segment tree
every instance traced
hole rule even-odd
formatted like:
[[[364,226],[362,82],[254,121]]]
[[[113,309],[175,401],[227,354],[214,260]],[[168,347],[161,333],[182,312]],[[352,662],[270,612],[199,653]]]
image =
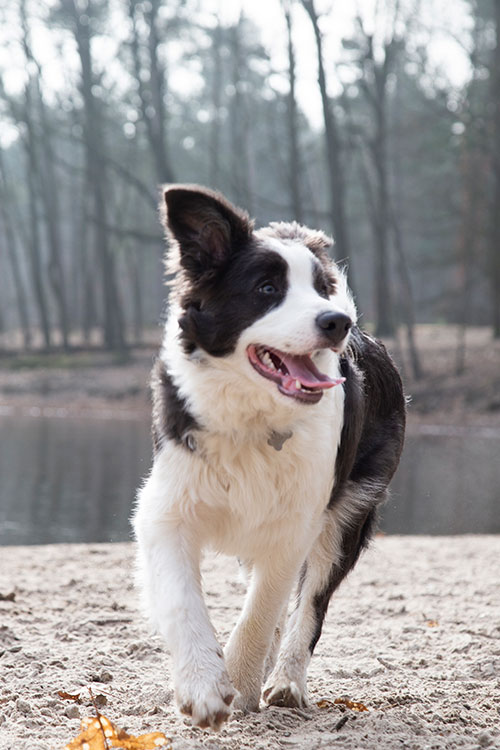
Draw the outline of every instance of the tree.
[[[492,126],[491,143],[492,167],[493,184],[491,206],[491,234],[489,246],[489,264],[491,276],[491,280],[493,323],[494,336],[500,339],[500,0],[494,0],[493,18],[494,24],[495,44],[492,56],[491,75]]]
[[[289,161],[289,177],[290,193],[294,218],[298,223],[303,223],[303,208],[301,196],[301,162],[299,150],[299,139],[298,108],[296,98],[296,64],[295,53],[292,35],[292,17],[290,0],[282,0],[283,9],[287,28],[288,72],[289,86],[289,91],[287,99],[288,111],[287,110]]]
[[[129,16],[131,23],[131,31],[130,46],[140,105],[141,118],[144,123],[158,181],[161,183],[174,181],[174,171],[170,161],[167,146],[167,113],[165,105],[168,79],[166,67],[160,61],[160,44],[166,35],[164,30],[160,30],[159,15],[162,0],[151,0],[147,3],[138,2],[138,0],[129,0]],[[139,20],[145,29],[142,35],[139,30]]]
[[[61,236],[60,232],[61,222],[59,207],[59,181],[55,169],[54,153],[50,123],[41,87],[41,70],[32,52],[26,5],[26,0],[20,0],[20,15],[23,45],[27,69],[36,69],[37,73],[30,74],[26,89],[25,122],[28,130],[30,167],[34,177],[40,184],[39,194],[44,210],[44,222],[47,233],[47,244],[50,251],[48,266],[48,276],[56,306],[63,346],[66,350],[69,345],[69,323],[67,307],[65,275],[62,260]]]
[[[8,258],[10,264],[12,277],[14,284],[14,289],[19,321],[23,337],[24,349],[30,350],[32,342],[30,326],[30,319],[24,282],[21,270],[19,247],[16,235],[16,212],[12,204],[12,195],[5,168],[2,151],[0,149],[0,217],[2,222]]]
[[[394,7],[394,16],[390,25],[390,32],[380,40],[376,40],[375,35],[367,31],[361,16],[357,14],[356,21],[358,30],[356,62],[359,67],[358,83],[364,95],[367,106],[371,113],[371,131],[363,135],[372,168],[366,178],[371,181],[370,189],[372,226],[374,238],[375,266],[376,336],[390,336],[394,335],[395,325],[389,271],[389,238],[391,222],[388,147],[388,85],[389,77],[394,69],[396,57],[402,48],[403,42],[397,31],[399,4],[396,0]],[[396,213],[392,212],[392,222],[396,221]]]
[[[350,245],[345,206],[346,200],[346,183],[344,166],[342,156],[343,145],[341,140],[340,129],[334,109],[331,103],[327,88],[327,81],[324,63],[323,40],[319,25],[319,17],[314,4],[314,0],[300,0],[310,19],[315,36],[318,68],[318,82],[321,96],[325,133],[325,138],[330,194],[330,208],[331,220],[336,243],[335,247],[336,257],[343,260],[350,259]]]
[[[61,0],[61,17],[68,25],[74,37],[80,62],[80,90],[83,101],[83,130],[86,158],[87,184],[92,200],[93,221],[95,226],[95,246],[97,258],[102,274],[102,294],[104,317],[104,338],[105,346],[110,349],[122,349],[125,345],[125,338],[123,314],[117,286],[114,256],[109,241],[108,228],[108,208],[109,204],[106,163],[102,155],[106,152],[106,136],[101,103],[96,94],[98,83],[94,71],[91,48],[93,29],[99,14],[106,7],[101,3],[87,2],[86,13],[81,13],[75,0]]]

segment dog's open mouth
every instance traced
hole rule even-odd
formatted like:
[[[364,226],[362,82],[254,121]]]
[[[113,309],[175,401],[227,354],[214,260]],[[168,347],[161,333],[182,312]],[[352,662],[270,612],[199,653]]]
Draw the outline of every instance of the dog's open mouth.
[[[307,403],[317,403],[322,397],[324,390],[345,382],[345,378],[331,378],[318,370],[309,354],[299,355],[288,354],[272,348],[259,345],[250,345],[247,349],[248,358],[251,364],[258,373],[264,377],[277,383],[279,391],[285,395]]]

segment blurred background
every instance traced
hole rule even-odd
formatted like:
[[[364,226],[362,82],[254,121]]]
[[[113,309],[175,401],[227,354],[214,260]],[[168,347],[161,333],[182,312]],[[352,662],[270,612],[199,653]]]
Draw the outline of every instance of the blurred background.
[[[128,521],[136,487],[150,467],[148,372],[160,341],[165,302],[162,261],[164,242],[157,212],[161,182],[197,182],[218,189],[256,218],[257,224],[293,219],[333,234],[335,259],[346,266],[364,327],[385,340],[398,364],[411,399],[407,446],[382,523],[385,533],[500,533],[500,0],[249,0],[5,0],[0,3],[0,544],[121,540],[130,538]]]

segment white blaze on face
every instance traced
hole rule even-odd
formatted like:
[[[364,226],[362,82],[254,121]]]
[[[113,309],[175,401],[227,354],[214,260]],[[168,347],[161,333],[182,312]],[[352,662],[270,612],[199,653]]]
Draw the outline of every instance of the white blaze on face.
[[[285,243],[266,236],[266,243],[270,250],[282,256],[288,265],[288,289],[285,298],[278,307],[274,308],[244,331],[241,337],[238,348],[245,348],[250,344],[260,344],[278,349],[284,352],[299,354],[308,353],[318,348],[323,344],[316,322],[317,316],[324,312],[331,312],[347,313],[355,323],[356,317],[355,308],[346,286],[345,281],[340,271],[336,294],[328,299],[321,297],[314,287],[313,267],[317,261],[309,249],[298,242]]]

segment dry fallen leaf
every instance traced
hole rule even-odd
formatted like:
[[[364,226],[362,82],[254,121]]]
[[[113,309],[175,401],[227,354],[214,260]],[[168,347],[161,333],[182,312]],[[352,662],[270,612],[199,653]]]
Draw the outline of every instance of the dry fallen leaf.
[[[437,627],[439,626],[439,622],[435,620],[427,620],[426,623],[427,626],[432,628]]]
[[[360,712],[369,711],[369,710],[363,703],[351,701],[350,699],[345,698],[338,698],[333,702],[337,705],[341,704],[353,710]]]
[[[64,691],[61,690],[56,693],[64,700],[70,700],[76,702],[80,702],[80,694],[70,694]]]
[[[347,698],[337,698],[333,702],[329,700],[325,699],[320,700],[316,705],[321,709],[326,708],[332,707],[335,705],[343,705],[355,711],[361,712],[369,710],[365,705],[359,702],[354,702]]]
[[[170,741],[162,732],[154,732],[138,736],[134,736],[114,726],[106,717],[100,715],[96,718],[88,717],[81,720],[81,734],[65,746],[64,750],[109,750],[109,748],[120,748],[124,750],[155,750],[160,747],[171,748]]]

